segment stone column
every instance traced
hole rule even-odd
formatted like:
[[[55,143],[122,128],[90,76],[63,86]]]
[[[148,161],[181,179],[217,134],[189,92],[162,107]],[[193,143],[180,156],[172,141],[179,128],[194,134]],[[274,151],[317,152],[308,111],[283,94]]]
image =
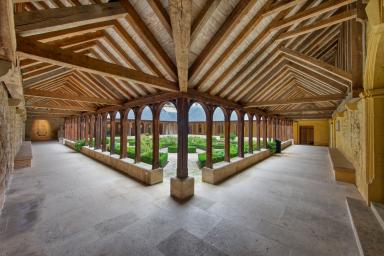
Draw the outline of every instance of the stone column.
[[[242,112],[241,111],[238,120],[238,135],[237,133],[238,139],[238,156],[244,158],[244,113]]]
[[[77,119],[77,137],[78,141],[80,139],[82,139],[81,134],[81,122],[82,124],[81,119],[82,119],[80,115]]]
[[[95,144],[95,142],[94,144],[95,124],[95,117],[96,116],[92,115],[90,117],[90,132],[89,130],[90,143],[89,143],[93,148]]]
[[[204,165],[208,168],[212,168],[213,167],[212,154],[212,145],[213,125],[213,107],[209,105],[207,105],[206,108],[207,109],[206,114],[206,165]]]
[[[136,108],[134,109],[135,117],[134,123],[135,137],[135,163],[137,163],[141,161],[141,112],[142,112],[141,108]]]
[[[152,124],[152,134],[153,154],[152,165],[152,169],[156,169],[160,168],[159,154],[160,146],[159,148],[160,132],[160,116],[161,108],[158,104],[154,104],[152,108],[153,117]]]
[[[224,119],[225,117],[224,124],[224,159],[226,162],[230,162],[230,111],[226,110],[224,110]]]
[[[115,154],[115,144],[116,126],[116,112],[110,112],[110,155]]]
[[[89,117],[87,114],[84,118],[84,131],[85,145],[87,145],[88,147],[89,143]]]
[[[120,112],[120,154],[120,158],[122,159],[127,157],[127,145],[128,127],[128,109],[127,109]]]
[[[249,115],[248,117],[249,121],[248,119],[249,126],[248,124],[249,127],[248,132],[248,140],[249,148],[248,153],[252,154],[253,152],[253,115]]]
[[[182,200],[186,199],[194,195],[194,181],[193,177],[188,177],[188,119],[189,103],[186,98],[177,98],[177,113],[178,147],[177,177],[171,177],[171,186],[170,191],[172,196],[177,199]]]

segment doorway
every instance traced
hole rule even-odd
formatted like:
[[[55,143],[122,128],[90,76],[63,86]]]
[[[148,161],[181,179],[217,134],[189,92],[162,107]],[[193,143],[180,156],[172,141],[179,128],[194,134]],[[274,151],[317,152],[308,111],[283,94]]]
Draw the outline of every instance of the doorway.
[[[314,127],[312,126],[300,126],[299,133],[299,144],[308,145],[314,145]]]

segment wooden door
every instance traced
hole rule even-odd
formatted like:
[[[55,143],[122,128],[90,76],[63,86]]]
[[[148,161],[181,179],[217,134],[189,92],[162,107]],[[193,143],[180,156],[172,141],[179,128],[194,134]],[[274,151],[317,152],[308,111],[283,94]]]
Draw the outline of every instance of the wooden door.
[[[300,130],[299,139],[300,137],[299,144],[310,145],[314,145],[314,127],[312,126],[300,126],[299,132]]]

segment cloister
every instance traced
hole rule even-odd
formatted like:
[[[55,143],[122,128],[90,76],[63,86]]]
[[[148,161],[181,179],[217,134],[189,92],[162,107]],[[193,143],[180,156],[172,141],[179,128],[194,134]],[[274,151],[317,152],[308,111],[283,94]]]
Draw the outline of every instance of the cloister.
[[[384,76],[384,0],[1,0],[0,8],[0,256],[29,255],[286,255],[384,255]]]

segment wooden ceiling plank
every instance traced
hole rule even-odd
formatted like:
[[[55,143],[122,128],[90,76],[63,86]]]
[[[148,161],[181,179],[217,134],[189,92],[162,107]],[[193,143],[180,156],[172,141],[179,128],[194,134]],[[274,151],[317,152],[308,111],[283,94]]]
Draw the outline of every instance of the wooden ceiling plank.
[[[27,106],[25,107],[34,108],[53,109],[65,110],[84,111],[91,112],[95,112],[96,110],[97,109],[92,107],[78,106],[63,105],[65,104],[56,105],[47,103],[29,103],[25,105]]]
[[[201,31],[207,23],[209,19],[213,16],[213,14],[218,6],[220,4],[221,0],[209,0],[211,1],[206,1],[206,2],[203,8],[199,13],[195,19],[192,24],[191,31],[191,44],[193,43],[198,36]]]
[[[154,12],[157,16],[160,22],[163,26],[171,38],[172,38],[172,30],[170,18],[168,14],[166,9],[163,6],[160,0],[147,0],[148,3]]]
[[[177,71],[175,66],[170,58],[158,42],[155,37],[143,21],[135,9],[128,0],[120,0],[121,5],[126,9],[127,13],[126,19],[130,25],[140,37],[146,45],[151,51],[159,62],[164,68],[172,79],[177,80]]]
[[[222,25],[202,51],[191,66],[189,72],[189,79],[194,81],[195,76],[199,73],[208,61],[228,36],[234,29],[238,24],[257,2],[256,0],[240,0],[240,1],[233,10],[229,16]]]
[[[308,103],[319,102],[337,100],[342,100],[344,99],[346,95],[344,94],[333,94],[329,95],[321,95],[314,97],[303,98],[284,100],[263,101],[256,102],[251,102],[248,103],[243,107],[248,108],[264,106],[285,105],[296,104]]]
[[[19,35],[26,36],[45,33],[60,30],[81,26],[104,21],[122,18],[126,15],[126,10],[121,6],[119,2],[114,2],[110,3],[89,5],[84,5],[72,7],[48,9],[30,12],[15,13],[15,21],[16,31]]]

